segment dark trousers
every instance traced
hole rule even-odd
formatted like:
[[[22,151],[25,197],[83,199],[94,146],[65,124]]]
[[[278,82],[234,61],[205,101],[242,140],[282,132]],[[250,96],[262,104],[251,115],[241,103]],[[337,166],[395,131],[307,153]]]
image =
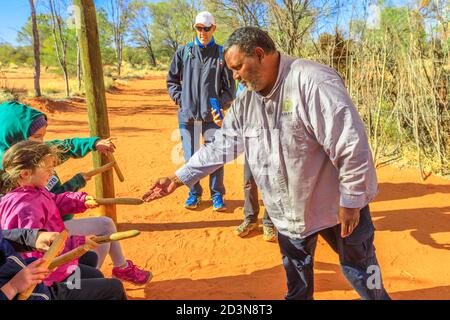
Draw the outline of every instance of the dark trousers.
[[[220,128],[213,122],[195,122],[190,123],[179,123],[179,127],[183,151],[184,160],[187,162],[200,147],[200,134],[203,136],[205,144],[212,142],[215,132]],[[211,197],[225,194],[225,189],[223,181],[224,177],[224,168],[222,167],[210,175],[209,185],[210,187]],[[197,197],[202,196],[203,190],[199,182],[190,189],[189,194]]]
[[[58,300],[125,300],[127,299],[123,285],[118,279],[105,279],[103,275],[96,267],[98,258],[95,252],[90,251],[80,258],[78,266],[80,270],[80,289],[69,289],[67,282],[55,283],[51,288],[53,299]]]
[[[326,229],[302,239],[293,239],[280,234],[278,236],[280,249],[282,254],[282,260],[286,272],[288,291],[285,297],[288,300],[300,300],[313,299],[314,287],[314,256],[318,235],[321,235],[339,256],[341,267],[344,274],[353,287],[364,300],[383,300],[390,299],[382,284],[381,273],[375,254],[375,248],[373,244],[374,236],[374,229],[370,214],[369,206],[367,206],[361,210],[360,217],[360,221],[358,225],[350,236],[345,238],[341,238],[341,225],[339,225]]]
[[[257,222],[260,208],[259,206],[258,193],[258,189],[247,160],[245,157],[244,168],[244,213],[245,221],[253,223]],[[269,227],[274,227],[274,226],[268,214],[267,210],[264,210],[264,214],[262,220],[263,225]]]

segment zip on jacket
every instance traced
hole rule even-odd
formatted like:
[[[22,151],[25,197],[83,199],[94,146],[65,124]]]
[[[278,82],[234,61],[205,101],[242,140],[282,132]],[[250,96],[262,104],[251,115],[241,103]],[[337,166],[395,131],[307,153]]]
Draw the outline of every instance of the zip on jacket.
[[[197,41],[193,44],[192,43],[179,47],[173,56],[166,81],[169,94],[172,99],[180,108],[178,112],[178,119],[180,123],[187,123],[196,120],[207,122],[213,121],[209,99],[214,98],[218,99],[222,107],[226,110],[234,99],[235,89],[235,82],[233,79],[232,72],[225,64],[221,56],[222,47],[215,43],[214,39],[205,47]],[[185,54],[187,49],[190,54]]]

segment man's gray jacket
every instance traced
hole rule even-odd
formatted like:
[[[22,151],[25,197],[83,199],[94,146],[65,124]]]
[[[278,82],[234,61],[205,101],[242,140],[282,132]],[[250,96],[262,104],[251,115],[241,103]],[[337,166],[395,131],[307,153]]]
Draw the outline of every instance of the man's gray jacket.
[[[278,78],[271,92],[266,96],[245,90],[239,94],[226,116],[221,130],[217,130],[212,143],[202,146],[176,174],[184,184],[190,186],[244,152],[256,182],[261,192],[265,207],[278,231],[283,235],[294,238],[304,238],[321,230],[337,225],[339,206],[351,208],[364,208],[377,194],[377,183],[376,174],[363,122],[354,106],[340,77],[333,69],[311,61],[297,59],[281,55]]]
[[[167,77],[167,86],[169,94],[172,99],[180,108],[178,113],[179,123],[186,123],[196,120],[208,122],[213,121],[209,99],[214,98],[218,99],[222,107],[227,110],[234,98],[235,90],[235,81],[233,80],[232,71],[227,68],[221,53],[221,47],[213,41],[207,46],[202,48],[197,42],[182,46],[177,50],[172,59],[169,71]]]

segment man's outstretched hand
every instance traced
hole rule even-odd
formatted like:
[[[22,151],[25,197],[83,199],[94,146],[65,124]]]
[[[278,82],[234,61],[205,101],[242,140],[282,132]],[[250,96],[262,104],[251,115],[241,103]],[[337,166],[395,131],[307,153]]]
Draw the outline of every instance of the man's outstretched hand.
[[[166,177],[157,179],[151,186],[148,191],[144,194],[142,198],[145,202],[149,202],[156,199],[161,198],[170,194],[176,189],[183,184],[176,175],[172,177]]]

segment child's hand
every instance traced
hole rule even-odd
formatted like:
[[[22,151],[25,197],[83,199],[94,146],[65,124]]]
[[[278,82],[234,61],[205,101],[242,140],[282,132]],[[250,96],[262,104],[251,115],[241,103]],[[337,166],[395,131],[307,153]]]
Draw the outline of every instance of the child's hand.
[[[97,151],[105,154],[109,152],[114,152],[116,148],[116,147],[112,141],[113,138],[110,137],[110,138],[98,140],[97,141],[94,146]]]
[[[35,246],[36,249],[41,252],[44,252],[48,250],[50,246],[59,234],[60,233],[54,232],[44,232],[40,231],[42,232],[38,232],[38,234]]]
[[[85,200],[85,204],[86,208],[90,209],[97,208],[99,205],[96,201],[94,197],[90,196],[86,196]]]
[[[223,119],[220,119],[220,114],[216,112],[216,110],[214,109],[210,109],[213,111],[211,111],[213,116],[213,120],[217,126],[222,127]],[[224,113],[223,109],[220,109],[221,114],[224,115]]]
[[[90,176],[85,173],[81,173],[82,176],[86,182],[91,180],[92,178],[92,176]]]
[[[99,244],[93,240],[96,236],[94,235],[88,235],[90,236],[85,236],[85,245],[87,245],[90,249],[91,250],[99,246]]]
[[[30,264],[15,275],[8,283],[12,292],[14,293],[13,297],[18,294],[26,291],[30,287],[42,283],[49,274],[49,270],[41,266],[45,259],[38,259]]]

